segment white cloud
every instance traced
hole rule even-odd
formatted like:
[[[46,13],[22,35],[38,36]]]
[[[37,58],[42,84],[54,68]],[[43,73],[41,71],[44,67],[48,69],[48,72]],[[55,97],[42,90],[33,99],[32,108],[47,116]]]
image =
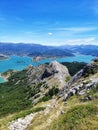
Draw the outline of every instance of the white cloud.
[[[59,31],[64,31],[74,33],[80,33],[92,31],[97,30],[97,28],[95,27],[70,27],[66,28],[55,28],[50,30]]]
[[[96,38],[92,37],[88,37],[90,38],[86,38],[74,39],[69,39],[64,41],[63,44],[63,45],[67,44],[65,45],[78,45],[85,44],[83,45],[92,44],[98,44],[98,40],[97,42]]]
[[[47,34],[50,35],[50,36],[54,34],[50,32]]]

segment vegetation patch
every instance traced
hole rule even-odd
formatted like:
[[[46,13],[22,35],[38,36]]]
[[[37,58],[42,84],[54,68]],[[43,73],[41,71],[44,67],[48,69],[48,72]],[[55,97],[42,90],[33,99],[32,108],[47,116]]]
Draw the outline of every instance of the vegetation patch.
[[[82,62],[71,62],[73,63],[67,62],[62,62],[62,64],[66,66],[68,69],[71,76],[75,75],[76,73],[82,69],[83,69],[84,66],[86,66],[86,63]]]
[[[38,107],[34,108],[22,111],[15,115],[11,120],[15,120],[19,118],[22,118],[32,113],[33,113],[45,110],[45,107]]]
[[[52,97],[57,95],[59,91],[60,90],[56,87],[52,87],[51,90],[50,88],[48,92],[47,92],[43,98],[41,98],[39,102],[45,101],[44,102],[49,100],[53,98]]]
[[[70,80],[70,76],[67,76],[65,81],[68,82]]]
[[[92,130],[92,129],[94,130],[95,128],[98,129],[98,119],[96,115],[98,114],[98,107],[94,105],[90,104],[85,104],[87,105],[80,105],[74,106],[74,107],[69,109],[66,113],[62,115],[53,123],[52,124],[49,129],[50,130],[58,130],[62,129],[60,130],[66,130],[64,129],[69,130],[88,130],[86,129]],[[96,126],[95,124],[96,122]]]
[[[1,84],[0,85],[0,117],[16,112],[18,112],[25,109],[29,108],[33,105],[32,104],[30,100],[28,100],[29,94],[27,93],[30,88],[27,84],[25,70],[23,70],[23,71],[15,73],[14,75],[10,77],[8,82]],[[18,81],[21,80],[21,82]]]

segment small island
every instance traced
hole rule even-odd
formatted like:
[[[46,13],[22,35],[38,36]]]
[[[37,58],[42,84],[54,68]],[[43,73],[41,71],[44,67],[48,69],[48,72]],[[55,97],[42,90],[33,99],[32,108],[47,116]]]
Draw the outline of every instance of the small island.
[[[8,59],[8,56],[1,54],[0,55],[0,60],[3,60]]]

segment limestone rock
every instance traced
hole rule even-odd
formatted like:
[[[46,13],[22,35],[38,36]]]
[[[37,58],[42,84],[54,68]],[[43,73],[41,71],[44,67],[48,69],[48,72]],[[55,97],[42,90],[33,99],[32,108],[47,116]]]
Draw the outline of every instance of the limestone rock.
[[[59,94],[59,97],[62,97],[63,95],[63,100],[66,101],[69,97],[74,95],[78,93],[78,95],[83,95],[88,91],[93,88],[97,86],[95,85],[98,84],[98,59],[94,59],[96,60],[93,60],[93,62],[84,67],[84,68],[74,75],[70,81],[64,86],[64,89],[63,87]]]
[[[9,130],[25,130],[31,122],[35,115],[36,114],[30,113],[32,114],[28,115],[24,118],[20,118],[15,121],[11,122],[9,126]]]
[[[31,65],[28,69],[27,74],[29,82],[29,84],[31,84],[35,83],[35,84],[39,82],[45,81],[49,83],[50,87],[52,83],[52,86],[57,85],[61,86],[60,87],[60,88],[64,87],[66,79],[66,77],[70,77],[70,75],[66,66],[64,66],[56,61],[54,61],[49,64],[40,65],[36,67],[31,67]]]

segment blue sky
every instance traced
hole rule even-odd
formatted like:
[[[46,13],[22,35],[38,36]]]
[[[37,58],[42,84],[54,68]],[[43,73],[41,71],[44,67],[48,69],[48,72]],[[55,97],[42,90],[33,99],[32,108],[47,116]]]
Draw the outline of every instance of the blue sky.
[[[60,45],[64,45],[85,44],[98,44],[98,0],[0,0],[0,41],[3,42],[12,42],[16,43],[20,42],[31,43],[37,43],[47,45],[56,45],[56,46]]]

